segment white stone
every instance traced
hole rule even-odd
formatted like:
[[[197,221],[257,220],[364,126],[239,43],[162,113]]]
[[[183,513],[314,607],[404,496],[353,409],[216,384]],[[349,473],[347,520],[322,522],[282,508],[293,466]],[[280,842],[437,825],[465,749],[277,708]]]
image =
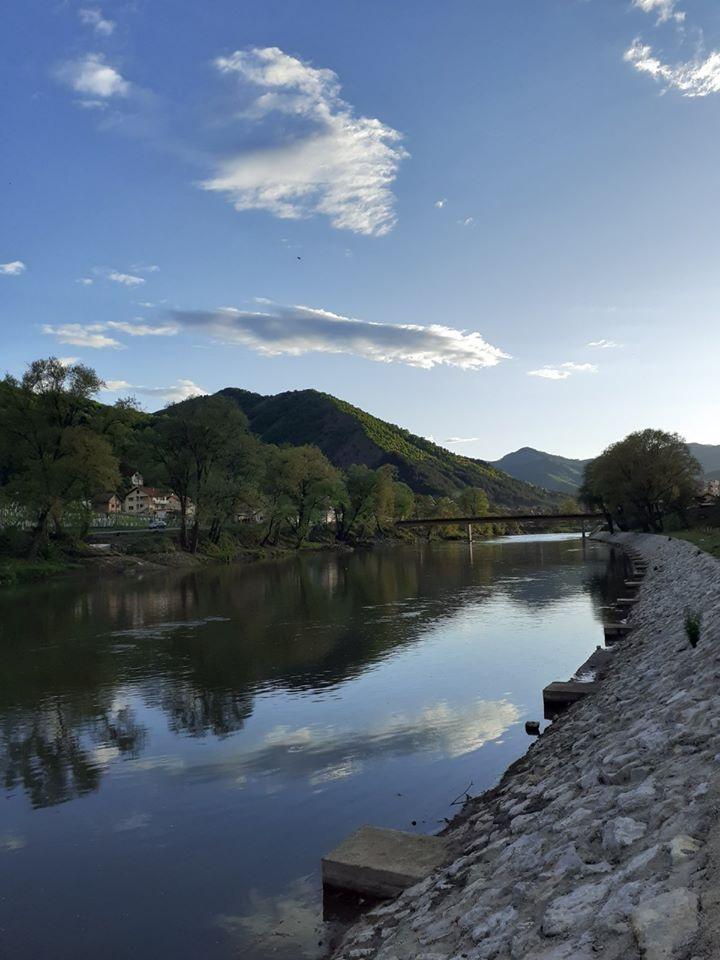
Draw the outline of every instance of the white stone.
[[[595,909],[598,902],[605,898],[610,888],[607,882],[587,884],[578,887],[570,893],[551,902],[545,911],[542,927],[545,936],[557,936],[568,932],[586,920]]]
[[[671,858],[674,865],[685,861],[700,850],[701,845],[699,841],[692,837],[686,834],[681,834],[674,837],[668,845]]]
[[[641,902],[632,915],[632,927],[644,960],[672,960],[676,950],[689,944],[698,931],[698,903],[697,896],[686,888],[679,888]]]
[[[628,817],[617,817],[607,822],[603,828],[602,839],[603,847],[611,852],[616,852],[621,848],[628,846],[645,835],[647,828],[645,824]]]

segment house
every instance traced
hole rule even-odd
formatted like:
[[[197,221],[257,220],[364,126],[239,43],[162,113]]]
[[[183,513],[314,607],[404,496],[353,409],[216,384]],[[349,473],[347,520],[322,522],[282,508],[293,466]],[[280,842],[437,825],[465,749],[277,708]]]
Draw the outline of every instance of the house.
[[[174,492],[141,485],[132,488],[124,497],[122,508],[124,513],[140,516],[164,516],[168,514],[179,514],[181,510],[180,500]],[[188,504],[187,514],[191,516],[194,512],[194,505]]]
[[[121,513],[123,508],[123,503],[119,497],[114,493],[110,492],[104,492],[96,495],[91,502],[92,510],[96,513],[109,515]]]

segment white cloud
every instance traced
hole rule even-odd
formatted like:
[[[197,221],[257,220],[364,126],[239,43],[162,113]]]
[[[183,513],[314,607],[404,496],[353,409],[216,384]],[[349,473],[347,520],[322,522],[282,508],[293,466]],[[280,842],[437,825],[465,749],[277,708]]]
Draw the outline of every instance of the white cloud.
[[[603,338],[595,341],[590,341],[586,346],[594,348],[608,349],[617,348],[621,346],[618,342],[608,339]]]
[[[104,335],[105,325],[101,324],[83,325],[74,323],[57,326],[46,324],[41,328],[44,334],[54,336],[61,343],[96,349],[110,348],[121,349],[123,345],[116,340]]]
[[[57,358],[60,363],[67,367],[73,366],[75,364],[81,359],[76,356],[66,356]]]
[[[598,369],[597,365],[590,363],[563,362],[561,367],[572,372],[582,372],[597,373]]]
[[[569,371],[551,367],[545,367],[527,372],[527,375],[552,380],[563,380],[569,378],[571,375]]]
[[[475,222],[474,217],[467,217],[457,222],[464,227],[469,227],[474,226]]]
[[[21,274],[27,269],[26,265],[23,261],[18,260],[0,264],[0,275],[16,276]]]
[[[447,200],[446,198],[442,198],[436,201],[435,201],[434,205],[437,209],[441,209],[445,207]]]
[[[132,386],[128,381],[120,379],[120,380],[111,380],[105,380],[103,390],[106,392],[117,392],[125,389],[132,388]]]
[[[487,343],[478,332],[469,332],[437,324],[425,327],[413,324],[386,324],[356,319],[305,306],[283,306],[260,300],[268,308],[263,311],[242,311],[228,306],[212,311],[176,311],[171,315],[177,325],[223,341],[241,344],[266,355],[284,354],[297,356],[310,352],[354,355],[381,362],[396,362],[427,369],[442,365],[474,370],[495,365],[509,356],[501,350]]]
[[[450,437],[443,441],[443,443],[453,445],[470,443],[479,441],[482,438],[474,437]]]
[[[196,384],[191,379],[178,379],[174,385],[163,387],[151,387],[133,384],[125,380],[108,380],[105,384],[105,392],[117,392],[121,390],[131,390],[136,393],[154,398],[169,403],[176,403],[194,397],[207,395],[208,391]]]
[[[118,321],[109,321],[106,327],[123,332],[133,337],[156,336],[174,336],[178,331],[177,326],[168,325],[152,326],[142,322],[134,323]]]
[[[117,96],[124,97],[130,93],[131,85],[117,70],[108,64],[102,54],[90,53],[76,59],[63,63],[57,72],[58,78],[77,93],[93,98],[109,98]],[[92,100],[83,102],[85,106],[94,104]]]
[[[598,367],[594,364],[588,363],[564,362],[556,366],[551,366],[547,365],[541,368],[527,372],[527,375],[555,381],[566,380],[574,373],[598,373]]]
[[[81,285],[85,286],[89,286],[93,285],[93,279],[85,277],[79,278],[74,281]]]
[[[658,23],[664,23],[672,19],[678,23],[682,23],[685,19],[685,13],[676,9],[677,5],[677,0],[634,0],[634,6],[646,13],[657,13],[658,17]]]
[[[132,265],[131,269],[137,273],[141,274],[148,273],[155,273],[160,271],[160,265],[152,264],[150,265]]]
[[[99,8],[83,8],[78,11],[78,17],[83,24],[92,28],[98,35],[105,36],[110,36],[114,31],[116,24],[114,21],[105,18]]]
[[[395,200],[391,188],[402,160],[409,156],[400,144],[401,134],[380,120],[356,115],[351,105],[341,99],[339,78],[332,70],[316,68],[273,47],[240,51],[216,59],[215,66],[223,74],[236,76],[244,86],[252,85],[262,91],[242,117],[259,122],[273,114],[282,116],[283,138],[264,147],[241,152],[218,163],[215,175],[201,184],[202,189],[225,193],[238,211],[261,208],[281,218],[302,218],[317,214],[328,216],[334,227],[370,236],[386,235],[396,223]]]
[[[672,66],[664,63],[653,55],[653,49],[648,45],[644,45],[640,40],[636,40],[624,54],[624,60],[629,63],[638,71],[648,75],[658,82],[663,83],[669,88],[677,89],[683,96],[690,98],[699,98],[720,92],[720,51],[713,51],[704,59],[697,59]]]
[[[116,282],[126,286],[136,286],[146,283],[145,278],[112,270],[107,273],[107,278],[114,282]]]

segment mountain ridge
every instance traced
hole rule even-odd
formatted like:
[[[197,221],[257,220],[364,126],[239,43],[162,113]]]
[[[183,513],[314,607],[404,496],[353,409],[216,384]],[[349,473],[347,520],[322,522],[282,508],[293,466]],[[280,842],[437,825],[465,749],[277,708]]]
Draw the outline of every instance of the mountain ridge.
[[[518,479],[561,493],[572,496],[576,496],[582,482],[584,467],[593,458],[581,459],[570,458],[529,447],[523,447],[489,463],[497,468]],[[689,449],[700,463],[706,479],[720,479],[720,445],[688,443]]]
[[[478,486],[485,490],[491,503],[496,507],[515,508],[554,507],[560,502],[557,494],[518,479],[484,461],[461,456],[394,424],[382,420],[353,405],[330,394],[311,389],[288,391],[273,395],[264,395],[229,386],[217,393],[236,402],[248,418],[251,431],[267,443],[300,445],[311,444],[318,446],[335,466],[345,469],[355,463],[363,463],[372,468],[388,464],[397,467],[399,478],[417,493],[438,496],[451,496],[467,486]]]

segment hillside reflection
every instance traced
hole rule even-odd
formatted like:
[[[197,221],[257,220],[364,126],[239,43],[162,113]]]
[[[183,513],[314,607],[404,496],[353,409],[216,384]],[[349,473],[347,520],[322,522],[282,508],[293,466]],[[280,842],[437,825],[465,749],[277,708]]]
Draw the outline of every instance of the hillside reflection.
[[[228,737],[242,730],[253,713],[256,697],[276,689],[294,694],[331,692],[425,637],[453,625],[464,611],[498,603],[539,617],[574,598],[589,594],[598,619],[615,586],[606,573],[604,555],[587,560],[578,541],[545,541],[541,543],[476,545],[471,558],[463,545],[368,551],[349,555],[324,554],[281,563],[154,576],[138,580],[69,581],[0,593],[0,772],[6,792],[23,789],[34,807],[49,806],[97,791],[111,763],[141,756],[156,733],[129,703],[130,698],[161,712],[171,735],[196,739]],[[439,698],[358,731],[349,728],[292,728],[280,724],[258,744],[237,753],[234,771],[255,774],[280,770],[288,777],[341,778],[349,756],[358,769],[379,755],[393,756],[427,752],[450,758],[478,748],[519,721],[517,706],[503,698],[480,700],[461,711]]]

